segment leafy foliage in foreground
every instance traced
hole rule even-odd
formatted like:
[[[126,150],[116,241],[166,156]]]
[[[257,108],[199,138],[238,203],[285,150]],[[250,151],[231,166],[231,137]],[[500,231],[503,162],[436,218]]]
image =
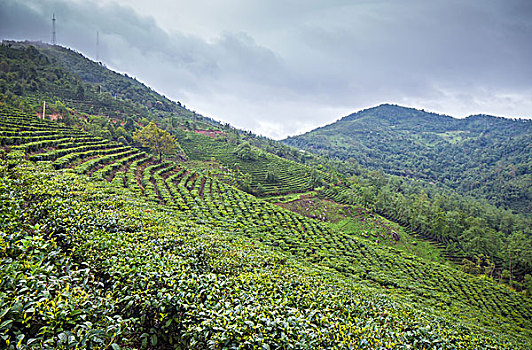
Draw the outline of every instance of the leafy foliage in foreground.
[[[1,270],[0,317],[0,336],[6,347],[68,348],[72,347],[111,348],[332,348],[474,348],[489,346],[517,348],[526,344],[499,333],[494,334],[438,316],[410,307],[407,302],[369,288],[357,285],[322,268],[307,266],[234,233],[194,223],[174,212],[142,202],[84,182],[76,174],[55,172],[49,167],[32,165],[12,151],[0,165],[1,226],[0,257]]]
[[[89,135],[10,111],[5,117],[10,148],[1,167],[2,225],[2,283],[0,298],[0,335],[7,345],[65,348],[72,344],[80,347],[169,348],[225,348],[229,347],[314,348],[348,347],[357,348],[481,348],[489,346],[516,348],[529,346],[532,310],[529,299],[485,279],[474,278],[454,269],[379,247],[354,235],[331,230],[319,222],[279,208],[179,164],[168,162],[157,163],[153,158],[132,148],[123,151],[112,142],[88,141]],[[77,174],[87,174],[97,181],[88,183]],[[37,166],[23,158],[39,160],[47,154]],[[52,139],[36,141],[42,134]],[[74,161],[57,163],[61,158]]]

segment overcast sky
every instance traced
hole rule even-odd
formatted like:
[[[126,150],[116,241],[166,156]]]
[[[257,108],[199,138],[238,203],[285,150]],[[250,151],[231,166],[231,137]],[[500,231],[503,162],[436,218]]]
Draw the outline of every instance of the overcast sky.
[[[383,103],[395,103],[459,117],[481,113],[512,117],[532,118],[532,0],[496,0],[365,0],[187,0],[0,0],[0,39],[51,41],[51,16],[55,12],[58,44],[70,47],[92,59],[96,59],[96,31],[100,39],[100,58],[108,67],[135,77],[171,99],[181,101],[188,107],[206,116],[277,139],[297,134],[334,121],[355,111]]]

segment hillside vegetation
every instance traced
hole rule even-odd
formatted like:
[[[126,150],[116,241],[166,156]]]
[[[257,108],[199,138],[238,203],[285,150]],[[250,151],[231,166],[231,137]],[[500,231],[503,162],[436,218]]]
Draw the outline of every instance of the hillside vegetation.
[[[453,349],[472,348],[531,348],[532,330],[530,219],[426,185],[364,169],[358,164],[319,157],[204,118],[168,100],[130,78],[114,73],[70,50],[54,46],[19,43],[1,46],[0,146],[0,348],[129,348],[133,349],[276,348]],[[159,155],[137,145],[131,136],[152,121],[176,136],[176,151]],[[110,106],[102,102],[99,89],[93,78],[117,94]],[[84,88],[84,99],[69,99],[75,83]],[[129,98],[120,92],[126,82],[138,88]],[[39,114],[44,99],[49,109],[45,118]],[[28,82],[35,81],[35,90],[26,90]]]
[[[529,342],[532,314],[530,300],[486,279],[471,277],[455,269],[377,246],[356,236],[331,230],[319,222],[272,205],[177,163],[160,162],[133,148],[94,138],[88,134],[28,115],[1,104],[2,145],[9,145],[2,161],[2,259],[1,330],[6,344],[37,344],[48,348],[66,347],[70,344],[97,346],[218,347],[236,345],[281,347],[285,346],[327,348],[333,345],[368,348],[416,346],[476,347],[491,344],[516,347]]]
[[[18,42],[4,41],[0,47],[0,93],[5,94],[10,101],[26,111],[42,111],[42,102],[47,101],[47,114],[56,116],[60,115],[66,124],[82,128],[102,137],[117,139],[121,137],[125,142],[132,142],[132,134],[139,125],[145,125],[151,120],[170,128],[175,127],[186,122],[192,122],[203,128],[220,125],[212,119],[205,118],[162,96],[133,78],[111,71],[101,64],[89,60],[80,54],[67,48],[35,42]],[[17,99],[16,96],[24,96],[24,99]]]
[[[240,175],[237,184],[243,189],[257,195],[274,195],[293,192],[302,192],[310,190],[323,185],[323,179],[326,175],[310,167],[280,157],[267,152],[253,145],[244,138],[243,140],[237,139],[233,142],[228,142],[227,138],[222,135],[215,138],[196,133],[179,130],[175,132],[182,146],[189,157],[194,160],[207,161],[214,159],[226,167],[231,169]]]
[[[319,195],[346,204],[361,206],[405,226],[444,249],[447,257],[463,265],[466,271],[476,274],[486,274],[519,289],[532,289],[532,258],[532,216],[526,216],[495,207],[485,201],[465,197],[448,187],[410,177],[386,176],[379,172],[369,171],[352,158],[342,161],[316,156],[246,132],[204,118],[161,96],[132,78],[113,72],[69,49],[38,43],[6,42],[0,48],[0,87],[4,101],[36,116],[42,109],[42,103],[47,102],[46,114],[49,119],[58,119],[65,125],[85,130],[95,136],[118,141],[124,146],[134,145],[133,133],[153,121],[176,136],[188,155],[182,153],[177,159],[190,159],[195,162],[193,166],[254,195],[267,196],[324,189]],[[396,117],[394,123],[404,119],[408,127],[412,127],[412,118],[420,118],[421,111],[382,105],[381,109],[404,110],[415,117]],[[431,115],[430,122],[419,120],[420,127],[432,130],[440,118],[450,124],[453,118]],[[375,120],[371,113],[368,117],[350,119]],[[136,93],[129,93],[131,86]]]
[[[453,189],[461,193],[488,199],[492,204],[528,215],[532,214],[532,122],[528,120],[513,120],[483,115],[470,116],[464,119],[457,119],[446,116],[393,105],[382,105],[349,115],[334,123],[298,136],[287,138],[284,142],[289,145],[343,160],[352,159],[364,167],[375,170],[381,170],[385,173],[437,183]]]

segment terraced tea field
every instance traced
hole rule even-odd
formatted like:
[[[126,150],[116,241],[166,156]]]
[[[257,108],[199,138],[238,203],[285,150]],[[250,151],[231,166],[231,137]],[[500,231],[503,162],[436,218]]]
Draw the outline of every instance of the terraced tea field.
[[[306,266],[340,278],[348,287],[381,294],[387,299],[440,317],[442,329],[431,331],[430,335],[438,334],[451,344],[476,344],[489,341],[502,344],[507,340],[529,345],[532,333],[532,304],[530,299],[486,279],[472,277],[453,268],[408,255],[391,248],[381,248],[373,242],[338,230],[332,230],[321,222],[273,205],[206,175],[205,171],[188,168],[186,164],[167,161],[159,162],[154,157],[135,148],[93,137],[88,133],[63,127],[56,123],[29,116],[15,109],[0,105],[0,143],[6,152],[5,159],[26,158],[25,162],[49,164],[61,174],[80,180],[89,177],[106,195],[125,196],[133,202],[140,197],[148,206],[148,212],[157,211],[158,220],[182,221],[207,231],[211,228],[248,249],[268,249],[276,253],[278,263]],[[300,191],[309,190],[309,174],[305,166],[296,165],[290,179],[279,173],[279,188],[293,188],[297,177]],[[365,327],[361,318],[341,331],[344,341]],[[148,245],[154,251],[159,251],[166,238],[153,232]],[[465,334],[478,334],[460,342],[448,322],[463,326]],[[387,310],[396,308],[390,304],[376,313],[382,313],[382,326],[397,325],[397,319],[389,319]],[[221,142],[213,140],[202,147],[212,147],[212,157],[221,157],[220,163],[232,161],[231,157],[218,154],[214,145]],[[104,237],[111,241],[130,242],[127,231],[114,238],[110,232]],[[143,266],[155,258],[149,256],[149,250],[142,250],[142,258],[136,264]],[[191,158],[201,158],[190,151],[190,145],[185,142],[182,146]],[[302,306],[287,301],[284,306],[298,309]],[[264,165],[271,164],[276,158],[266,155]],[[168,251],[188,241],[172,242]],[[265,171],[249,169],[260,178]],[[93,241],[98,239],[93,232],[87,232]],[[413,329],[409,326],[404,329],[395,328],[397,332]],[[341,315],[345,310],[336,304]],[[110,243],[98,242],[107,248]],[[128,259],[119,263],[128,265]],[[190,275],[187,284],[195,278]],[[432,324],[434,330],[441,326]],[[284,318],[278,322],[290,322]],[[412,322],[408,315],[406,323]]]
[[[226,142],[203,135],[191,132],[180,131],[176,134],[179,142],[189,157],[194,160],[209,161],[212,157],[225,166],[240,171],[244,174],[251,174],[251,190],[258,195],[273,195],[297,192],[303,192],[314,189],[315,185],[310,179],[311,169],[305,166],[256,149],[252,149],[251,159],[239,157],[234,152],[237,147]],[[268,180],[268,172],[272,173],[272,179]]]

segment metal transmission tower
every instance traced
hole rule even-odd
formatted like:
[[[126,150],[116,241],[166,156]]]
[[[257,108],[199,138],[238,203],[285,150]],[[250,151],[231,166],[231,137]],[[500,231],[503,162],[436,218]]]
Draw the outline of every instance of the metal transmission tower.
[[[53,28],[52,37],[52,44],[55,45],[56,45],[56,32],[55,23],[56,19],[55,16],[55,12],[53,13],[52,22],[52,30]]]
[[[99,45],[99,33],[97,30],[96,37],[96,62],[100,62]]]

